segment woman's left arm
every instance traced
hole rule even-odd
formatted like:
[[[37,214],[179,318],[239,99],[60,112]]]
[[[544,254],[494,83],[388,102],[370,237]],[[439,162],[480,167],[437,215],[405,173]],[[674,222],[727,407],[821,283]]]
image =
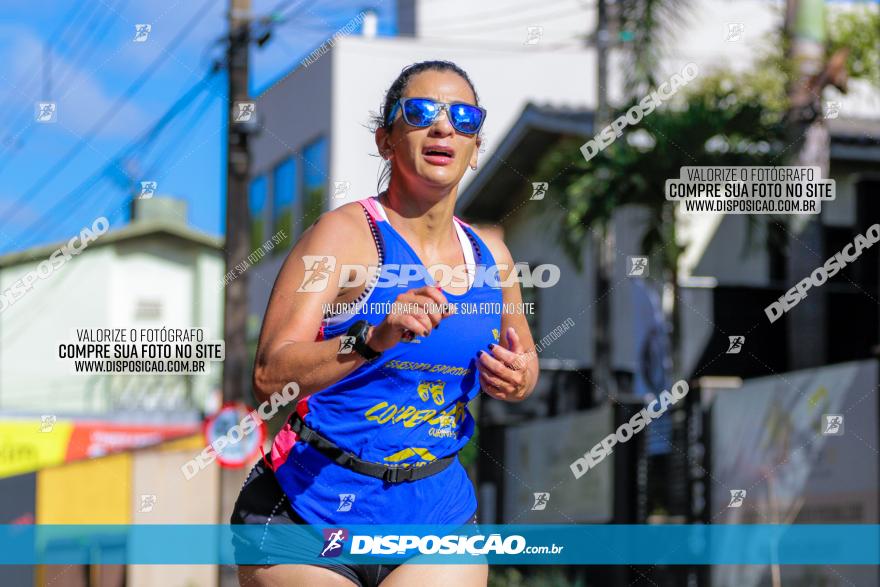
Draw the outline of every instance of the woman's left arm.
[[[502,240],[486,231],[477,232],[488,246],[499,268],[498,275],[502,285],[502,293],[503,309],[499,344],[490,345],[490,352],[482,351],[477,362],[481,387],[485,392],[494,398],[512,402],[522,401],[532,393],[537,382],[539,374],[539,364],[535,347],[523,309],[520,284],[511,274],[515,272],[514,262],[508,249]]]

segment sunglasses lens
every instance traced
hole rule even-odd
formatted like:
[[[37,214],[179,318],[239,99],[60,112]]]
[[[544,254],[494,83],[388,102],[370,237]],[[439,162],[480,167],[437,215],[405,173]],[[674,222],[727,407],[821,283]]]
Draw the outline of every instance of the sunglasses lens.
[[[410,98],[403,105],[404,120],[409,124],[416,127],[426,127],[431,125],[436,118],[439,111],[443,106],[432,100],[420,98]],[[450,122],[457,131],[466,134],[474,134],[480,130],[484,117],[483,111],[473,105],[462,103],[450,105],[448,112]]]
[[[430,125],[435,118],[440,107],[434,101],[423,99],[408,99],[404,105],[403,111],[407,123],[413,126],[420,127],[425,127]]]
[[[454,128],[460,132],[467,134],[474,134],[480,129],[483,119],[483,112],[477,107],[467,104],[452,104],[449,109],[451,122]]]

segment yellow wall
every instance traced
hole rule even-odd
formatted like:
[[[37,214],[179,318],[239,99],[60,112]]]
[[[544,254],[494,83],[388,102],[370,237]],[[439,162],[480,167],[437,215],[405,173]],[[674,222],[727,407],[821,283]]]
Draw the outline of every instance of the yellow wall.
[[[210,524],[218,522],[220,506],[220,467],[215,463],[187,481],[180,467],[204,449],[204,439],[200,434],[132,452],[65,464],[37,472],[36,521],[40,524]],[[126,585],[130,587],[184,587],[217,585],[218,567],[214,565],[128,565]],[[53,580],[53,573],[73,574],[81,572],[79,568],[55,569],[41,565],[36,568],[35,586],[68,584],[62,580]],[[142,511],[141,495],[156,496],[150,511]],[[224,512],[223,522],[228,521],[228,512]]]
[[[131,524],[132,457],[129,452],[100,458],[72,463],[39,471],[37,477],[36,520],[38,524]]]
[[[0,477],[7,477],[38,470],[43,467],[56,465],[64,462],[68,444],[74,426],[69,422],[56,422],[51,431],[40,432],[40,420],[29,420],[25,421],[8,421],[0,422]]]

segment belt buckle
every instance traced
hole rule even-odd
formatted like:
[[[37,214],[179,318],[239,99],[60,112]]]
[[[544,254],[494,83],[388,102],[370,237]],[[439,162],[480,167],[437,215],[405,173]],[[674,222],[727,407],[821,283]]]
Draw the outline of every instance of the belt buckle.
[[[385,470],[383,476],[384,480],[389,483],[398,483],[406,479],[401,479],[401,473],[407,471],[408,469],[401,467],[390,467]]]

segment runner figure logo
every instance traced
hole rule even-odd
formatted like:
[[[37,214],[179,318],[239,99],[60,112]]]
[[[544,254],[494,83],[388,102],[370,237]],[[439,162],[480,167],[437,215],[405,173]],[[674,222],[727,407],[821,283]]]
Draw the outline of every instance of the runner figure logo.
[[[823,414],[823,422],[822,435],[843,435],[844,417],[838,414]]]
[[[355,494],[339,494],[340,502],[336,512],[346,512],[352,509],[355,498]]]
[[[333,199],[340,199],[346,197],[350,188],[351,182],[349,181],[334,181],[334,192]]]
[[[41,415],[40,432],[52,432],[52,431],[57,420],[57,417],[54,415]]]
[[[330,274],[334,271],[336,264],[336,256],[304,255],[302,259],[305,267],[305,272],[301,286],[296,290],[299,292],[313,292],[322,291],[326,288]]]
[[[36,108],[36,121],[41,123],[56,122],[57,118],[57,105],[52,101],[51,103],[37,103]]]
[[[828,101],[823,104],[823,119],[836,119],[839,117],[840,107],[841,106],[840,102],[834,101]]]
[[[746,490],[730,490],[731,498],[729,503],[728,508],[737,508],[741,507],[746,496]]]
[[[736,42],[741,41],[744,30],[744,23],[727,23],[728,27],[728,31],[726,39],[727,42]]]
[[[348,534],[346,529],[324,529],[323,532],[325,541],[321,552],[318,556],[327,558],[338,557],[342,552],[344,548],[344,544]]]
[[[135,24],[135,36],[133,40],[135,42],[146,42],[151,31],[151,24]]]
[[[534,492],[534,503],[531,509],[535,511],[545,510],[547,505],[549,501],[550,496],[548,492]]]
[[[157,496],[153,494],[141,494],[140,497],[140,504],[137,512],[144,513],[148,513],[153,511],[153,509],[157,502]]]
[[[345,335],[340,338],[340,347],[337,354],[350,354],[353,350],[356,337],[352,336]]]
[[[627,275],[631,277],[646,277],[648,274],[648,258],[643,256],[628,256],[629,264]]]
[[[529,200],[542,200],[546,193],[549,186],[549,182],[532,182],[533,189],[533,193]]]
[[[539,43],[543,36],[543,26],[527,26],[527,40],[522,44],[527,45],[535,45]]]
[[[139,198],[142,199],[147,199],[151,198],[155,195],[157,188],[157,181],[141,181],[141,192]]]
[[[234,122],[250,122],[255,114],[255,103],[251,102],[241,102],[236,104],[237,110],[234,114]]]
[[[739,354],[742,348],[744,341],[744,336],[729,336],[729,347],[726,354]]]

